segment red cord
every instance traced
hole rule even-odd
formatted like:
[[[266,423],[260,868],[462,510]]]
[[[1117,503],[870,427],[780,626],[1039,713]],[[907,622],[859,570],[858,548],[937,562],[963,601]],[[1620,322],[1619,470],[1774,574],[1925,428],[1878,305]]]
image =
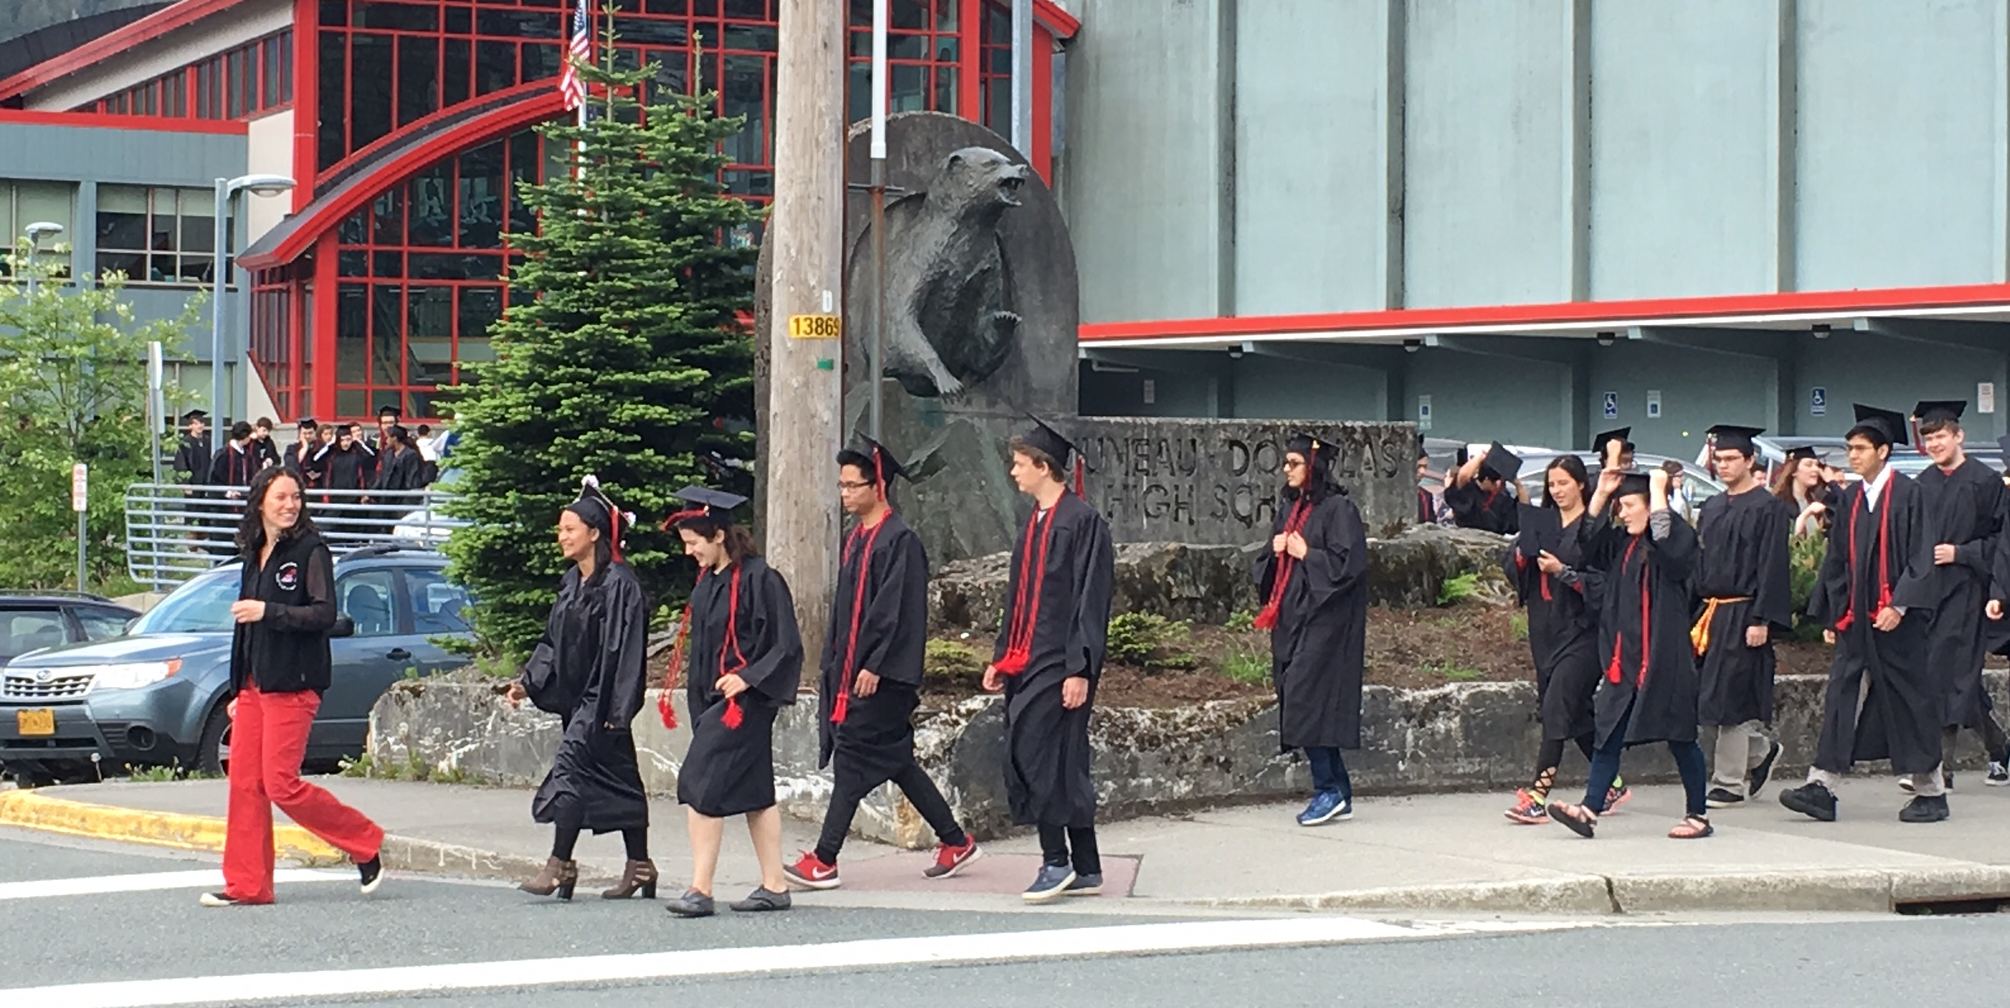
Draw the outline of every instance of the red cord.
[[[1006,653],[994,666],[1004,675],[1017,675],[1024,671],[1030,659],[1030,650],[1039,608],[1055,515],[1060,501],[1046,511],[1044,522],[1037,508],[1029,520],[1026,535],[1027,548],[1022,556],[1018,590],[1015,594],[1013,609],[1013,624],[1008,634],[1008,647]],[[1037,567],[1033,539],[1036,533],[1039,537]]]
[[[863,540],[859,555],[860,561],[850,618],[850,626],[844,661],[841,667],[837,694],[830,719],[833,724],[843,724],[848,714],[848,702],[855,672],[853,667],[865,593],[870,574],[871,554],[878,534],[885,523],[885,517],[868,529],[855,528],[849,536],[840,557],[850,553],[853,544]]]
[[[718,679],[744,671],[748,664],[737,641],[736,629],[741,570],[740,565],[734,564],[729,589],[729,605],[725,639],[720,646],[719,661],[720,672]],[[737,729],[743,722],[743,713],[736,697],[729,697],[726,701],[726,707],[721,721],[727,729]],[[739,664],[728,670],[726,653],[729,646]]]
[[[1270,629],[1275,626],[1280,610],[1285,591],[1295,566],[1295,559],[1287,552],[1277,553],[1278,563],[1270,596],[1253,621],[1253,626],[1258,629]],[[1294,502],[1281,533],[1287,535],[1300,532],[1309,518],[1310,510],[1309,502],[1301,495],[1300,499]]]

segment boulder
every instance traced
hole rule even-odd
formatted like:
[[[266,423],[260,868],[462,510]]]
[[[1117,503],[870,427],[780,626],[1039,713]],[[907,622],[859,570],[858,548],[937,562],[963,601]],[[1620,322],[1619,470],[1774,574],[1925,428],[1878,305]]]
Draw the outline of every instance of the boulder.
[[[1501,564],[1509,539],[1503,536],[1484,531],[1436,526],[1413,526],[1390,538],[1369,540],[1369,589],[1372,603],[1399,608],[1427,608],[1437,605],[1444,582],[1468,573],[1479,574],[1485,597],[1500,597],[1506,584]]]

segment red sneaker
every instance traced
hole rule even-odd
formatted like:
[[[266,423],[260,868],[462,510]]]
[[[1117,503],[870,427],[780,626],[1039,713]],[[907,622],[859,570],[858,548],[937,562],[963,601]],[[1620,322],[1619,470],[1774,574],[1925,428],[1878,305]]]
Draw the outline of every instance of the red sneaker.
[[[924,870],[924,876],[931,879],[951,878],[965,866],[981,857],[981,851],[974,839],[966,838],[966,842],[960,846],[940,845],[934,864]]]
[[[791,883],[811,890],[828,890],[838,888],[841,884],[836,865],[824,863],[813,851],[803,851],[796,863],[783,867],[784,873]]]

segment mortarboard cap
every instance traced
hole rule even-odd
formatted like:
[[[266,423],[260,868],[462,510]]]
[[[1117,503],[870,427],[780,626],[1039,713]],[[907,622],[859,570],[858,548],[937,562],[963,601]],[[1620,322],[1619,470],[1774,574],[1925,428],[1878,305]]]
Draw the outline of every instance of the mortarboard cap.
[[[1630,441],[1631,428],[1629,426],[1598,433],[1594,438],[1592,445],[1592,450],[1602,464],[1606,456],[1606,444],[1611,441],[1620,441],[1624,452],[1632,452],[1635,448],[1634,443]]]
[[[206,411],[199,409],[192,409],[182,415],[180,421],[185,424],[198,420],[207,422],[209,415]]]
[[[304,430],[313,430],[318,428],[318,423],[313,417],[303,417],[298,421],[297,428]]]
[[[851,465],[858,467],[863,472],[874,477],[883,484],[889,484],[896,478],[908,475],[901,462],[881,443],[869,437],[860,436],[862,444],[859,448],[847,448],[837,453],[836,461],[840,466]]]
[[[1316,461],[1330,468],[1331,464],[1337,456],[1337,447],[1329,440],[1307,432],[1296,432],[1286,442],[1286,452],[1302,454],[1310,461]]]
[[[387,403],[379,406],[377,413],[379,419],[389,418],[395,420],[402,418],[402,412],[399,406]]]
[[[672,514],[666,521],[665,525],[673,525],[689,519],[704,517],[711,518],[723,524],[731,524],[731,511],[747,501],[747,497],[699,486],[691,486],[678,491],[675,496],[691,506],[687,509]]]
[[[1493,442],[1488,449],[1481,466],[1481,472],[1502,480],[1514,480],[1518,478],[1523,461],[1498,442]]]
[[[1039,417],[1027,414],[1035,426],[1023,435],[1021,440],[1051,457],[1059,467],[1066,469],[1077,450],[1075,445],[1062,433]]]
[[[1644,473],[1631,473],[1622,477],[1613,496],[1614,499],[1634,494],[1643,495],[1649,494],[1651,489],[1651,482],[1649,476]]]
[[[1913,415],[1916,420],[1922,423],[1933,421],[1958,422],[1963,415],[1968,404],[1964,401],[1920,401],[1915,406]]]
[[[1764,428],[1720,424],[1710,428],[1705,432],[1713,438],[1714,447],[1718,450],[1733,450],[1749,456],[1755,451],[1753,439],[1764,432]]]
[[[1895,445],[1909,444],[1907,420],[1903,415],[1893,411],[1862,404],[1854,404],[1855,425],[1849,430],[1851,435],[1866,431],[1879,433],[1886,444]]]
[[[1820,454],[1815,447],[1805,445],[1788,450],[1786,454],[1786,460],[1789,464],[1796,463],[1802,459],[1820,459]]]

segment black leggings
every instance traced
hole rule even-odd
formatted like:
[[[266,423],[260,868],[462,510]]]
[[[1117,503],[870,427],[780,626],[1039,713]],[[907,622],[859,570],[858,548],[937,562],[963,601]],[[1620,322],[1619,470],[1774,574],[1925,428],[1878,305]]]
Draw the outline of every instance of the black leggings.
[[[573,860],[576,843],[582,831],[581,827],[560,825],[555,828],[552,856],[565,861]],[[645,861],[649,859],[647,844],[647,827],[638,827],[621,830],[628,860],[635,861]]]
[[[1553,771],[1559,767],[1563,756],[1565,739],[1545,739],[1542,743],[1536,763],[1535,772],[1538,782],[1545,773]],[[1594,734],[1587,733],[1570,740],[1574,742],[1587,761],[1592,759],[1595,751]]]
[[[957,823],[952,810],[932,780],[918,764],[911,762],[891,779],[935,832],[940,843],[957,848],[967,843],[967,836]],[[846,789],[834,792],[825,816],[815,854],[823,863],[834,865],[855,817],[858,806],[871,789],[862,794]]]

